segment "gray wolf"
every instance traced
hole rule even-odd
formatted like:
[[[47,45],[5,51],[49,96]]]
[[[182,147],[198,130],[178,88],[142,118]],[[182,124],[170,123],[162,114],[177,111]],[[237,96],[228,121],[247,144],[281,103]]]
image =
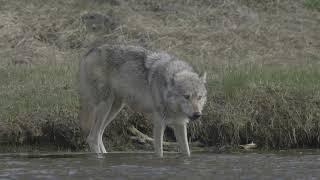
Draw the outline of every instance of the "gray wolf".
[[[80,62],[80,99],[81,103],[80,116],[80,125],[83,131],[88,135],[86,140],[89,145],[91,151],[98,153],[107,153],[102,141],[102,136],[106,127],[117,115],[122,108],[126,105],[135,111],[141,112],[152,119],[153,123],[154,147],[156,154],[161,157],[163,156],[163,134],[166,126],[172,126],[181,151],[185,155],[190,156],[190,152],[187,137],[187,123],[191,120],[195,120],[199,118],[206,100],[207,91],[205,86],[206,82],[206,72],[201,77],[195,72],[191,66],[175,57],[164,52],[151,52],[141,47],[133,46],[101,45],[90,50]]]

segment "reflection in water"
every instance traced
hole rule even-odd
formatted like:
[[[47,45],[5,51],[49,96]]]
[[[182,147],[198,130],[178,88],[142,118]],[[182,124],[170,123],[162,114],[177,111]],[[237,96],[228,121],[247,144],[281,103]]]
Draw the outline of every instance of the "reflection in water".
[[[61,154],[0,154],[0,179],[100,179],[184,179],[234,179],[315,179],[320,176],[320,157],[319,153],[307,153],[290,153],[261,154],[255,153],[221,154],[199,153],[193,153],[191,158],[184,157],[178,154],[165,154],[165,158],[158,158],[150,153],[110,153],[103,155],[75,153]]]

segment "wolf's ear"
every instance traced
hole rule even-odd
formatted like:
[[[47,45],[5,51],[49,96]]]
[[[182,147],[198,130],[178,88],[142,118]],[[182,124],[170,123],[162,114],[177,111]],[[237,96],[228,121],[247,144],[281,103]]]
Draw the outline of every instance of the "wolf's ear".
[[[208,73],[204,72],[201,76],[200,78],[202,82],[206,84],[207,80],[207,75],[206,74]]]

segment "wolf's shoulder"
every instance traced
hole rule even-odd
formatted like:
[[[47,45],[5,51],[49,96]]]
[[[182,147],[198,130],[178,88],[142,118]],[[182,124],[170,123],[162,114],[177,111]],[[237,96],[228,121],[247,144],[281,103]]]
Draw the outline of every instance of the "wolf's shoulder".
[[[160,63],[165,63],[169,62],[173,60],[173,56],[172,56],[165,52],[152,52],[148,54],[146,59],[145,60],[145,67],[148,69],[150,69]]]
[[[145,60],[145,67],[148,69],[153,69],[161,66],[168,70],[174,70],[185,69],[192,70],[192,67],[186,62],[176,57],[165,52],[153,52],[149,54],[148,54],[146,59]]]

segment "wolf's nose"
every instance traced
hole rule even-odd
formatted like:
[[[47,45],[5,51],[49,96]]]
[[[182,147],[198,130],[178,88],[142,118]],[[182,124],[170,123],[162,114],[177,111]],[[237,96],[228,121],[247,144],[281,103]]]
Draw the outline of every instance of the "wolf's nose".
[[[192,118],[193,120],[194,118],[194,120],[199,118],[200,116],[201,118],[201,113],[199,112],[194,112]]]

